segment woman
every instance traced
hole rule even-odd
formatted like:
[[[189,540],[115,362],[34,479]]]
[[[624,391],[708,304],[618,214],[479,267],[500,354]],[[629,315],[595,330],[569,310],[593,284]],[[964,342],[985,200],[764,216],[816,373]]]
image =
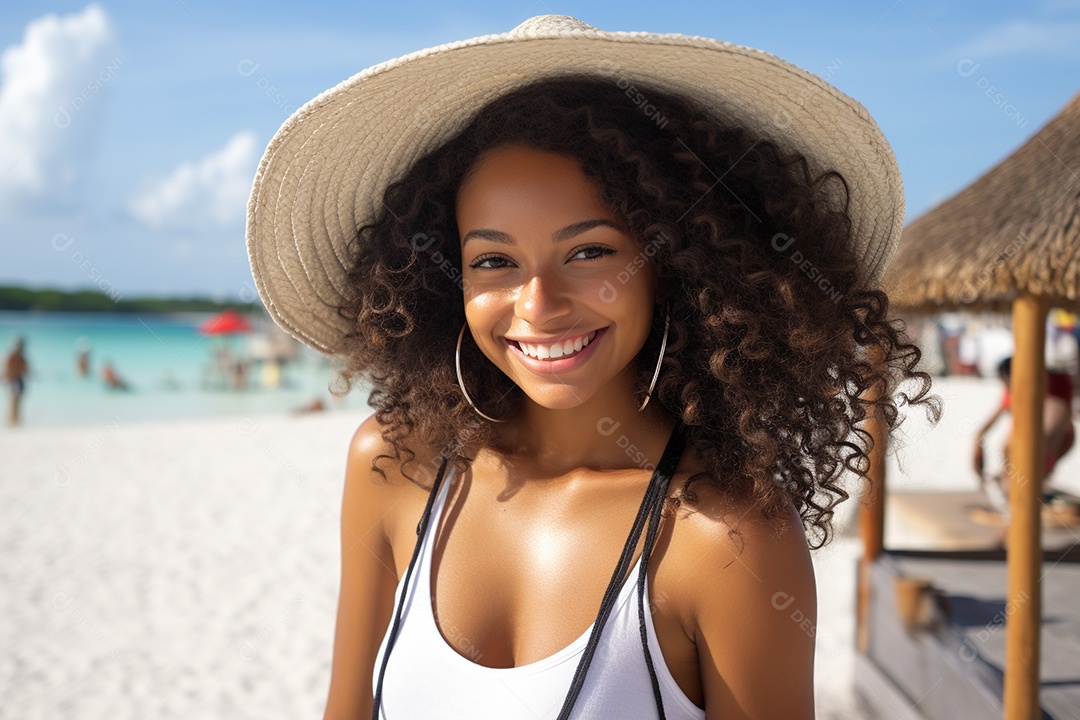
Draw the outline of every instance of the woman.
[[[342,579],[326,718],[812,718],[816,588],[805,528],[828,540],[834,506],[849,496],[837,481],[845,468],[860,472],[867,448],[865,390],[882,390],[873,402],[891,427],[898,421],[892,393],[901,378],[921,379],[920,401],[938,412],[917,349],[887,317],[888,299],[876,288],[903,221],[903,196],[891,150],[859,105],[810,75],[766,54],[704,38],[602,32],[572,17],[533,17],[510,32],[431,48],[369,69],[313,100],[285,124],[266,149],[249,205],[248,243],[257,288],[276,321],[310,346],[345,359],[342,380],[370,385],[374,415],[360,426],[349,449],[342,509]],[[866,362],[871,345],[882,351],[881,365]],[[835,164],[852,176],[816,169]]]

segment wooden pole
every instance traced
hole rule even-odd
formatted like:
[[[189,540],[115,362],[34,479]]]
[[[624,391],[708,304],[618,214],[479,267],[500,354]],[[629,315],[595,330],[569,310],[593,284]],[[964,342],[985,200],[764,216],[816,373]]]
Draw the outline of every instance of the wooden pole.
[[[870,571],[873,561],[883,550],[886,483],[885,465],[888,436],[887,425],[881,413],[876,411],[869,414],[864,423],[865,428],[873,437],[874,445],[869,454],[870,465],[868,469],[869,485],[859,511],[860,533],[864,549],[859,565],[856,610],[856,646],[859,653],[867,654],[869,639],[868,617],[870,600]],[[882,367],[884,353],[880,346],[874,345],[868,348],[868,359],[875,366]],[[880,397],[880,387],[871,387],[867,393],[868,399]]]
[[[1046,379],[1044,349],[1048,301],[1044,298],[1023,293],[1014,301],[1012,314],[1015,349],[1010,372],[1010,389],[1013,423],[1009,463],[1004,470],[1008,481],[1010,519],[1007,534],[1007,561],[1006,654],[1004,684],[1005,720],[1034,720],[1041,717],[1039,698],[1042,551],[1041,546],[1041,505],[1044,456],[1043,409]]]

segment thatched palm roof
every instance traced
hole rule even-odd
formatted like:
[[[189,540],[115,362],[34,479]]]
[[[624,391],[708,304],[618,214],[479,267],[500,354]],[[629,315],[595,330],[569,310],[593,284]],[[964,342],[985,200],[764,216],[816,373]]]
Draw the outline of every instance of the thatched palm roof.
[[[883,285],[896,307],[916,312],[961,308],[1006,311],[1019,290],[1050,297],[1053,306],[1080,310],[1080,91],[1067,105],[1016,151],[957,194],[935,206],[905,227]]]

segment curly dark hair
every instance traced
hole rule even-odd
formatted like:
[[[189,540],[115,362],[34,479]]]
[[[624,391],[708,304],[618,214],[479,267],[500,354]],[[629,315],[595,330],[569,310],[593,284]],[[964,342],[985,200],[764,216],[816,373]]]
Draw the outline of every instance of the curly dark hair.
[[[354,324],[342,347],[344,395],[358,376],[371,390],[369,401],[402,468],[417,456],[404,443],[415,434],[450,457],[462,473],[471,462],[458,451],[476,441],[488,447],[497,437],[494,426],[470,407],[457,385],[454,359],[458,333],[466,318],[454,194],[481,152],[510,142],[574,156],[600,189],[601,197],[656,260],[658,277],[669,289],[670,339],[652,399],[679,423],[709,471],[689,478],[674,501],[697,502],[691,484],[706,481],[734,499],[753,501],[767,520],[793,500],[805,525],[821,532],[819,548],[829,543],[834,507],[850,496],[838,482],[845,468],[865,479],[874,438],[861,425],[875,407],[891,431],[901,423],[895,396],[926,408],[935,424],[941,416],[940,396],[929,394],[931,378],[917,368],[922,352],[907,339],[903,319],[886,320],[890,301],[884,292],[868,285],[852,250],[847,181],[833,170],[814,177],[806,158],[681,96],[637,85],[649,102],[649,113],[614,79],[595,76],[567,75],[540,79],[491,101],[456,135],[415,162],[406,174],[386,188],[378,217],[357,230],[348,282],[353,296],[337,311]],[[474,345],[464,344],[461,363],[473,401],[488,414],[505,419],[518,411],[524,393]],[[637,358],[636,385],[639,402],[650,382],[660,346],[655,326]],[[907,378],[920,380],[915,397],[898,391]]]

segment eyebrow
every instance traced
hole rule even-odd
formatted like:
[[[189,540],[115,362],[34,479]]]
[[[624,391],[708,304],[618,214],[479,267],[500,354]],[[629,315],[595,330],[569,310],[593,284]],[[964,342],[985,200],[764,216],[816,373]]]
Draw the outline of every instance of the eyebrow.
[[[597,227],[604,226],[612,228],[620,232],[626,232],[622,227],[607,219],[598,218],[576,222],[554,232],[551,237],[552,242],[556,243],[576,236]],[[515,244],[513,237],[504,231],[486,228],[472,229],[465,235],[462,241],[462,248],[470,238],[476,237],[504,244]]]

